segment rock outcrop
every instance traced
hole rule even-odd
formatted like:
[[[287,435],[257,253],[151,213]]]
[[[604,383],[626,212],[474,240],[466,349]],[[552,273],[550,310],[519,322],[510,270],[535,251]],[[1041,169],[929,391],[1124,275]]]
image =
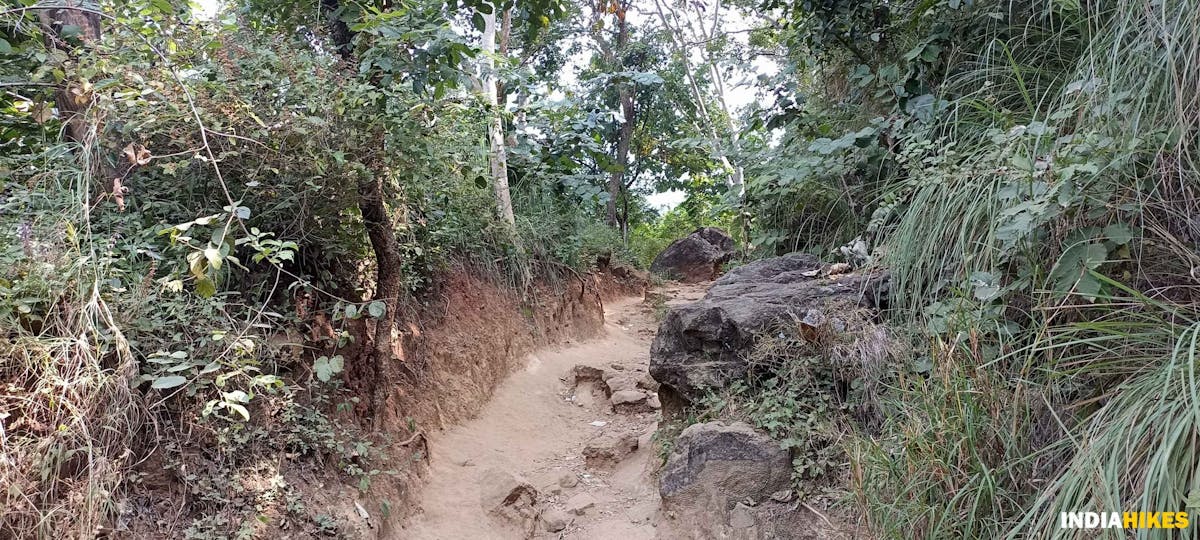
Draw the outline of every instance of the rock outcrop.
[[[646,412],[652,412],[654,409],[648,401],[649,396],[644,392],[637,390],[621,390],[613,393],[610,397],[610,402],[615,412],[626,414],[632,414]]]
[[[528,536],[532,536],[537,524],[539,511],[538,491],[526,480],[520,477],[499,469],[491,468],[483,472],[480,484],[480,502],[486,512],[518,526]]]
[[[775,494],[785,492],[790,484],[792,455],[768,436],[741,422],[730,423],[711,422],[689,426],[679,436],[660,477],[660,489],[665,517],[673,521],[674,529],[686,538],[801,538],[791,535],[807,528],[796,522],[799,517],[790,506],[779,503]]]
[[[639,441],[637,435],[632,433],[605,433],[592,438],[582,450],[586,465],[590,469],[610,469],[614,467],[621,461],[639,449]]]
[[[882,272],[829,275],[829,266],[807,254],[792,254],[753,262],[731,271],[716,281],[705,297],[694,303],[673,308],[662,322],[651,348],[650,374],[662,385],[659,394],[668,410],[674,407],[673,401],[691,402],[703,395],[706,389],[723,387],[732,381],[744,377],[749,369],[748,354],[755,341],[765,332],[801,329],[815,334],[844,332],[855,324],[851,318],[879,308],[880,299],[886,296],[887,274]]]
[[[690,283],[712,280],[719,275],[722,264],[729,261],[734,253],[734,240],[720,228],[710,227],[702,227],[683,238],[674,241],[655,258],[651,265],[651,271],[668,278]]]
[[[660,385],[648,374],[641,371],[627,371],[622,366],[619,370],[615,365],[612,370],[580,364],[575,366],[568,377],[574,379],[573,400],[581,406],[590,406],[597,400],[606,398],[614,412],[624,414],[636,414],[653,412],[662,406],[656,392]]]
[[[689,426],[676,438],[673,450],[663,469],[660,481],[660,493],[666,507],[678,506],[701,507],[726,512],[744,498],[766,499],[770,494],[789,487],[791,472],[791,455],[767,435],[742,422],[708,422]]]

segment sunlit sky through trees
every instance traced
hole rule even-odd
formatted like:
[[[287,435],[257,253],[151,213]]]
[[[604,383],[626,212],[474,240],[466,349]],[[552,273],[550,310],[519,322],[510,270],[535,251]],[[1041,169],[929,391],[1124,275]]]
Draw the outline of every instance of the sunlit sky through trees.
[[[761,99],[768,99],[756,92],[754,82],[761,75],[772,75],[778,72],[778,67],[772,59],[759,56],[746,66],[734,67],[731,72],[726,98],[732,108],[739,111]],[[730,38],[744,45],[751,22],[730,10],[727,14],[724,29]],[[648,195],[647,200],[650,205],[666,210],[674,207],[683,201],[686,195],[683,191],[672,190]],[[572,55],[570,67],[562,73],[567,85],[576,84],[578,75],[583,69],[591,52],[585,49]],[[204,19],[210,19],[216,16],[224,3],[223,0],[193,0],[197,16]],[[629,13],[629,20],[634,26],[657,25],[653,11],[643,11],[634,6]],[[470,29],[460,29],[467,33],[474,32]],[[699,62],[698,57],[693,60]]]

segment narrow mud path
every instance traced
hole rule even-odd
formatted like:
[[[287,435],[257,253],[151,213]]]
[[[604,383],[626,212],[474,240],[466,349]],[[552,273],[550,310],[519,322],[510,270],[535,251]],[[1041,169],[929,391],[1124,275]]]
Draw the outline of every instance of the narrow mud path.
[[[431,443],[431,469],[417,497],[423,510],[394,536],[407,539],[508,539],[528,536],[518,525],[490,514],[484,506],[495,503],[486,497],[499,472],[525,480],[535,488],[544,515],[559,518],[566,528],[549,533],[543,521],[536,524],[535,538],[608,539],[634,540],[655,538],[659,497],[651,476],[656,458],[650,440],[659,419],[659,412],[614,413],[603,393],[575,387],[574,367],[582,365],[631,376],[647,376],[649,348],[657,326],[654,307],[637,298],[623,298],[606,303],[605,332],[595,339],[544,350],[530,356],[524,369],[508,376],[476,418],[433,436]],[[639,441],[638,449],[610,467],[587,467],[582,450],[591,443],[629,433]],[[674,287],[661,291],[669,304],[693,300],[703,295],[703,287]]]

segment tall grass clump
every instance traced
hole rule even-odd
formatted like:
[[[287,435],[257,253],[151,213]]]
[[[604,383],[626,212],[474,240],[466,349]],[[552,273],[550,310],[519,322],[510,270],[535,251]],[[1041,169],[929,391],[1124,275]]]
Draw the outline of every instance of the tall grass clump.
[[[1200,480],[1197,474],[1200,463],[1200,388],[1197,377],[1197,347],[1200,324],[1176,329],[1176,340],[1167,357],[1151,364],[1108,391],[1107,400],[1079,432],[1070,436],[1076,453],[1060,475],[1053,479],[1016,528],[1041,538],[1072,538],[1077,531],[1059,529],[1059,512],[1100,511],[1144,511],[1159,512],[1188,511],[1196,502]],[[1170,530],[1140,529],[1133,536],[1137,538],[1169,538],[1174,534]],[[1112,531],[1102,537],[1127,538],[1126,531]]]
[[[0,203],[0,261],[7,270],[0,282],[0,293],[7,301],[0,313],[0,431],[0,536],[8,538],[44,538],[63,533],[88,537],[112,531],[122,484],[135,461],[136,436],[153,421],[136,387],[139,367],[118,319],[125,304],[102,293],[114,275],[105,265],[110,260],[109,241],[92,233],[90,212],[91,176],[71,162],[64,146],[51,146],[45,152],[24,157],[39,165],[39,172],[27,179],[34,192],[11,191]],[[44,196],[24,198],[43,189]]]
[[[1196,222],[1200,209],[1194,197],[1200,175],[1196,162],[1200,80],[1200,14],[1193,2],[1166,2],[1154,5],[1121,1],[1099,15],[1096,35],[1079,75],[1096,89],[1080,93],[1073,103],[1107,134],[1132,134],[1138,142],[1127,166],[1099,173],[1117,176],[1109,182],[1131,185],[1138,211],[1134,220],[1142,234],[1135,250],[1129,254],[1123,280],[1097,278],[1107,288],[1127,298],[1125,303],[1112,308],[1122,316],[1142,322],[1142,333],[1130,328],[1115,329],[1123,348],[1111,348],[1098,341],[1079,342],[1069,334],[1056,333],[1053,320],[1045,337],[1030,345],[1043,348],[1048,343],[1073,352],[1072,363],[1089,362],[1094,373],[1114,372],[1111,384],[1095,389],[1100,407],[1072,438],[1076,454],[1024,517],[1021,524],[1042,537],[1063,537],[1050,516],[1073,508],[1118,511],[1180,511],[1194,504],[1197,491],[1198,439],[1197,335]],[[1136,532],[1138,538],[1169,538],[1169,531],[1144,529]]]
[[[1034,3],[1025,16],[990,26],[985,46],[951,70],[939,89],[944,108],[938,119],[901,134],[898,175],[881,194],[882,205],[873,222],[882,259],[893,270],[894,323],[924,327],[934,346],[899,371],[882,398],[888,419],[879,437],[858,439],[850,452],[859,502],[871,511],[871,527],[885,537],[1067,538],[1079,531],[1058,530],[1059,511],[1182,511],[1197,484],[1196,328],[1198,211],[1197,124],[1200,120],[1200,7],[1187,0],[1151,3],[1122,0],[1095,4]],[[1170,531],[1140,530],[1138,538],[1170,537]]]
[[[851,461],[850,483],[868,528],[881,538],[991,538],[1010,528],[1014,514],[1026,505],[1028,485],[1024,483],[1038,465],[1028,446],[1030,418],[1037,411],[1021,402],[999,374],[972,370],[953,357],[962,351],[947,350],[928,374],[905,373],[885,382],[881,389],[881,406],[886,418],[877,438],[852,438],[847,450]]]

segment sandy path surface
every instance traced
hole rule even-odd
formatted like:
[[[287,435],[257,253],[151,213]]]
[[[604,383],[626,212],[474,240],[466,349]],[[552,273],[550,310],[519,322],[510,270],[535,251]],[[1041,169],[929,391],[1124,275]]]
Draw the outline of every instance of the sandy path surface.
[[[524,369],[508,376],[476,418],[432,436],[428,483],[419,489],[422,511],[394,536],[414,540],[503,539],[527,537],[518,525],[489,514],[482,499],[497,470],[524,479],[538,490],[538,501],[545,515],[556,515],[566,522],[565,530],[549,533],[543,523],[537,524],[535,538],[550,538],[635,540],[656,538],[659,497],[651,475],[657,461],[650,440],[659,419],[659,412],[614,413],[603,393],[575,387],[574,368],[580,364],[636,376],[647,376],[649,347],[657,326],[654,309],[639,298],[623,298],[606,303],[605,334],[588,341],[569,344],[531,354]],[[639,439],[638,449],[612,467],[588,468],[582,452],[590,440],[628,433]],[[704,288],[673,288],[663,291],[669,305],[702,297]],[[589,505],[582,513],[568,513],[569,508]]]

